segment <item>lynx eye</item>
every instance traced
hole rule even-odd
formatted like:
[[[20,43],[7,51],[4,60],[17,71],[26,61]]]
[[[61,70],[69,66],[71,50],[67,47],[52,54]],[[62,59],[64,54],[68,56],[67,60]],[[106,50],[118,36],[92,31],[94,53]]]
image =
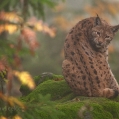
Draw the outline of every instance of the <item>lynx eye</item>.
[[[106,36],[105,38],[110,38],[110,36]]]
[[[112,37],[107,35],[105,38],[107,43],[109,44],[112,40]]]
[[[100,32],[96,32],[97,35],[100,35]]]

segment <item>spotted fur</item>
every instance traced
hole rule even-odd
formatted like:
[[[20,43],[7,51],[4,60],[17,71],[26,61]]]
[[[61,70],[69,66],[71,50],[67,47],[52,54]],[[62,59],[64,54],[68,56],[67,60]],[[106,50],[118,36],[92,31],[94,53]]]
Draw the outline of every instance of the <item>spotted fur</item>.
[[[104,20],[97,16],[98,17],[94,17],[88,18],[78,22],[70,31],[67,36],[64,45],[65,60],[64,60],[62,65],[63,73],[64,76],[66,81],[69,85],[74,93],[84,96],[89,96],[104,97],[109,98],[116,97],[119,93],[119,86],[110,68],[108,61],[108,46],[112,40],[114,36],[114,34],[118,31],[119,27],[119,25],[115,26],[111,26]]]

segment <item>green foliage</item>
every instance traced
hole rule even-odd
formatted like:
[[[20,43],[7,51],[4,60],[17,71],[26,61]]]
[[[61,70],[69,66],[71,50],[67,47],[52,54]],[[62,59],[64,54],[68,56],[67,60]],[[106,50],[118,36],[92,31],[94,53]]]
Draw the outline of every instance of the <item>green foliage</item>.
[[[54,2],[51,0],[22,0],[24,1],[18,0],[4,0],[4,1],[2,0],[0,3],[1,3],[0,6],[0,10],[10,11],[11,7],[12,9],[13,10],[18,9],[19,11],[20,12],[27,15],[27,17],[34,14],[34,15],[40,17],[38,16],[44,17],[44,5],[46,5],[52,8],[53,7],[56,5],[56,2]]]
[[[4,57],[2,56],[6,56],[7,57],[7,61],[11,64],[15,63],[14,62],[13,57],[14,59],[14,54],[16,53],[16,49],[15,48],[11,48],[10,45],[11,44],[16,44],[10,40],[6,39],[4,39],[0,37],[0,50],[1,48],[0,53],[0,59]],[[28,48],[24,47],[19,51],[19,56],[21,57],[26,55],[27,53],[30,57],[30,53]]]
[[[48,94],[44,96],[43,96],[40,94],[39,94],[35,97],[37,97],[37,101],[36,99],[31,100],[33,101],[28,102],[24,102],[25,105],[27,106],[26,109],[22,110],[24,109],[22,109],[18,106],[14,106],[10,107],[11,106],[5,106],[0,108],[1,111],[0,116],[4,116],[3,115],[8,117],[11,118],[15,116],[15,115],[19,115],[19,116],[23,118],[21,119],[33,119],[35,116],[35,119],[43,119],[44,117],[44,116],[50,119],[59,119],[57,118],[61,115],[64,115],[64,113],[56,108],[55,104],[57,103],[50,101],[50,97],[52,97]]]
[[[23,119],[29,119],[27,118],[32,119],[35,117],[35,119],[44,119],[42,118],[47,119],[45,118],[50,119],[60,119],[58,118],[60,115],[64,115],[64,113],[56,108],[55,104],[57,103],[50,101],[50,97],[52,97],[48,94],[44,96],[43,96],[40,94],[36,95],[38,96],[34,96],[37,98],[32,99],[30,102],[26,103],[27,107],[27,109],[24,114],[22,112],[18,112],[19,115],[23,115],[22,116]]]
[[[13,48],[12,50],[9,46],[10,42],[11,44],[12,42],[6,39],[0,39],[0,45],[1,51],[0,49],[0,54],[7,54],[9,58],[10,57],[15,53],[13,52],[15,52]],[[2,56],[3,55],[0,55],[0,59]]]

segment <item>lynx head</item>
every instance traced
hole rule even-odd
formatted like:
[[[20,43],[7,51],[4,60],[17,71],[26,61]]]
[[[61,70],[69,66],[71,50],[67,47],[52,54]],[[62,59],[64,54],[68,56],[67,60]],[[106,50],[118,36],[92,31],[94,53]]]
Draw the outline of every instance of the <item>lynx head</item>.
[[[115,33],[119,30],[119,25],[115,26],[110,26],[105,22],[104,24],[104,20],[101,20],[97,14],[97,17],[95,18],[94,25],[92,29],[92,33],[91,31],[92,35],[92,37],[91,42],[94,47],[98,50],[102,50],[107,49],[108,44],[109,45],[113,38]]]

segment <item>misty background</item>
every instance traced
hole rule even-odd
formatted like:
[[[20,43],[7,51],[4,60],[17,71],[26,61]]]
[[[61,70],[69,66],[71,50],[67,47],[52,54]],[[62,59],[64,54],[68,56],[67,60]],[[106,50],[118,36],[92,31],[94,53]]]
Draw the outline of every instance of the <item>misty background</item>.
[[[24,57],[22,57],[24,69],[28,71],[34,76],[38,75],[44,72],[51,72],[55,74],[62,74],[62,67],[61,69],[62,62],[64,58],[63,50],[63,46],[65,38],[68,32],[78,21],[88,17],[96,16],[96,14],[97,14],[108,22],[112,25],[116,25],[119,24],[119,14],[118,16],[119,3],[118,1],[110,2],[111,1],[97,0],[98,1],[90,0],[67,0],[63,2],[59,0],[57,5],[56,7],[52,9],[47,9],[49,8],[45,7],[45,18],[44,22],[48,24],[50,26],[54,27],[56,32],[56,36],[53,38],[49,37],[47,34],[43,33],[37,33],[37,37],[40,44],[40,46],[36,51],[36,52],[35,56],[27,55]],[[119,78],[118,71],[119,73],[119,45],[119,39],[119,33],[117,33],[112,43],[109,48],[109,61],[114,74],[115,74],[116,78]]]

